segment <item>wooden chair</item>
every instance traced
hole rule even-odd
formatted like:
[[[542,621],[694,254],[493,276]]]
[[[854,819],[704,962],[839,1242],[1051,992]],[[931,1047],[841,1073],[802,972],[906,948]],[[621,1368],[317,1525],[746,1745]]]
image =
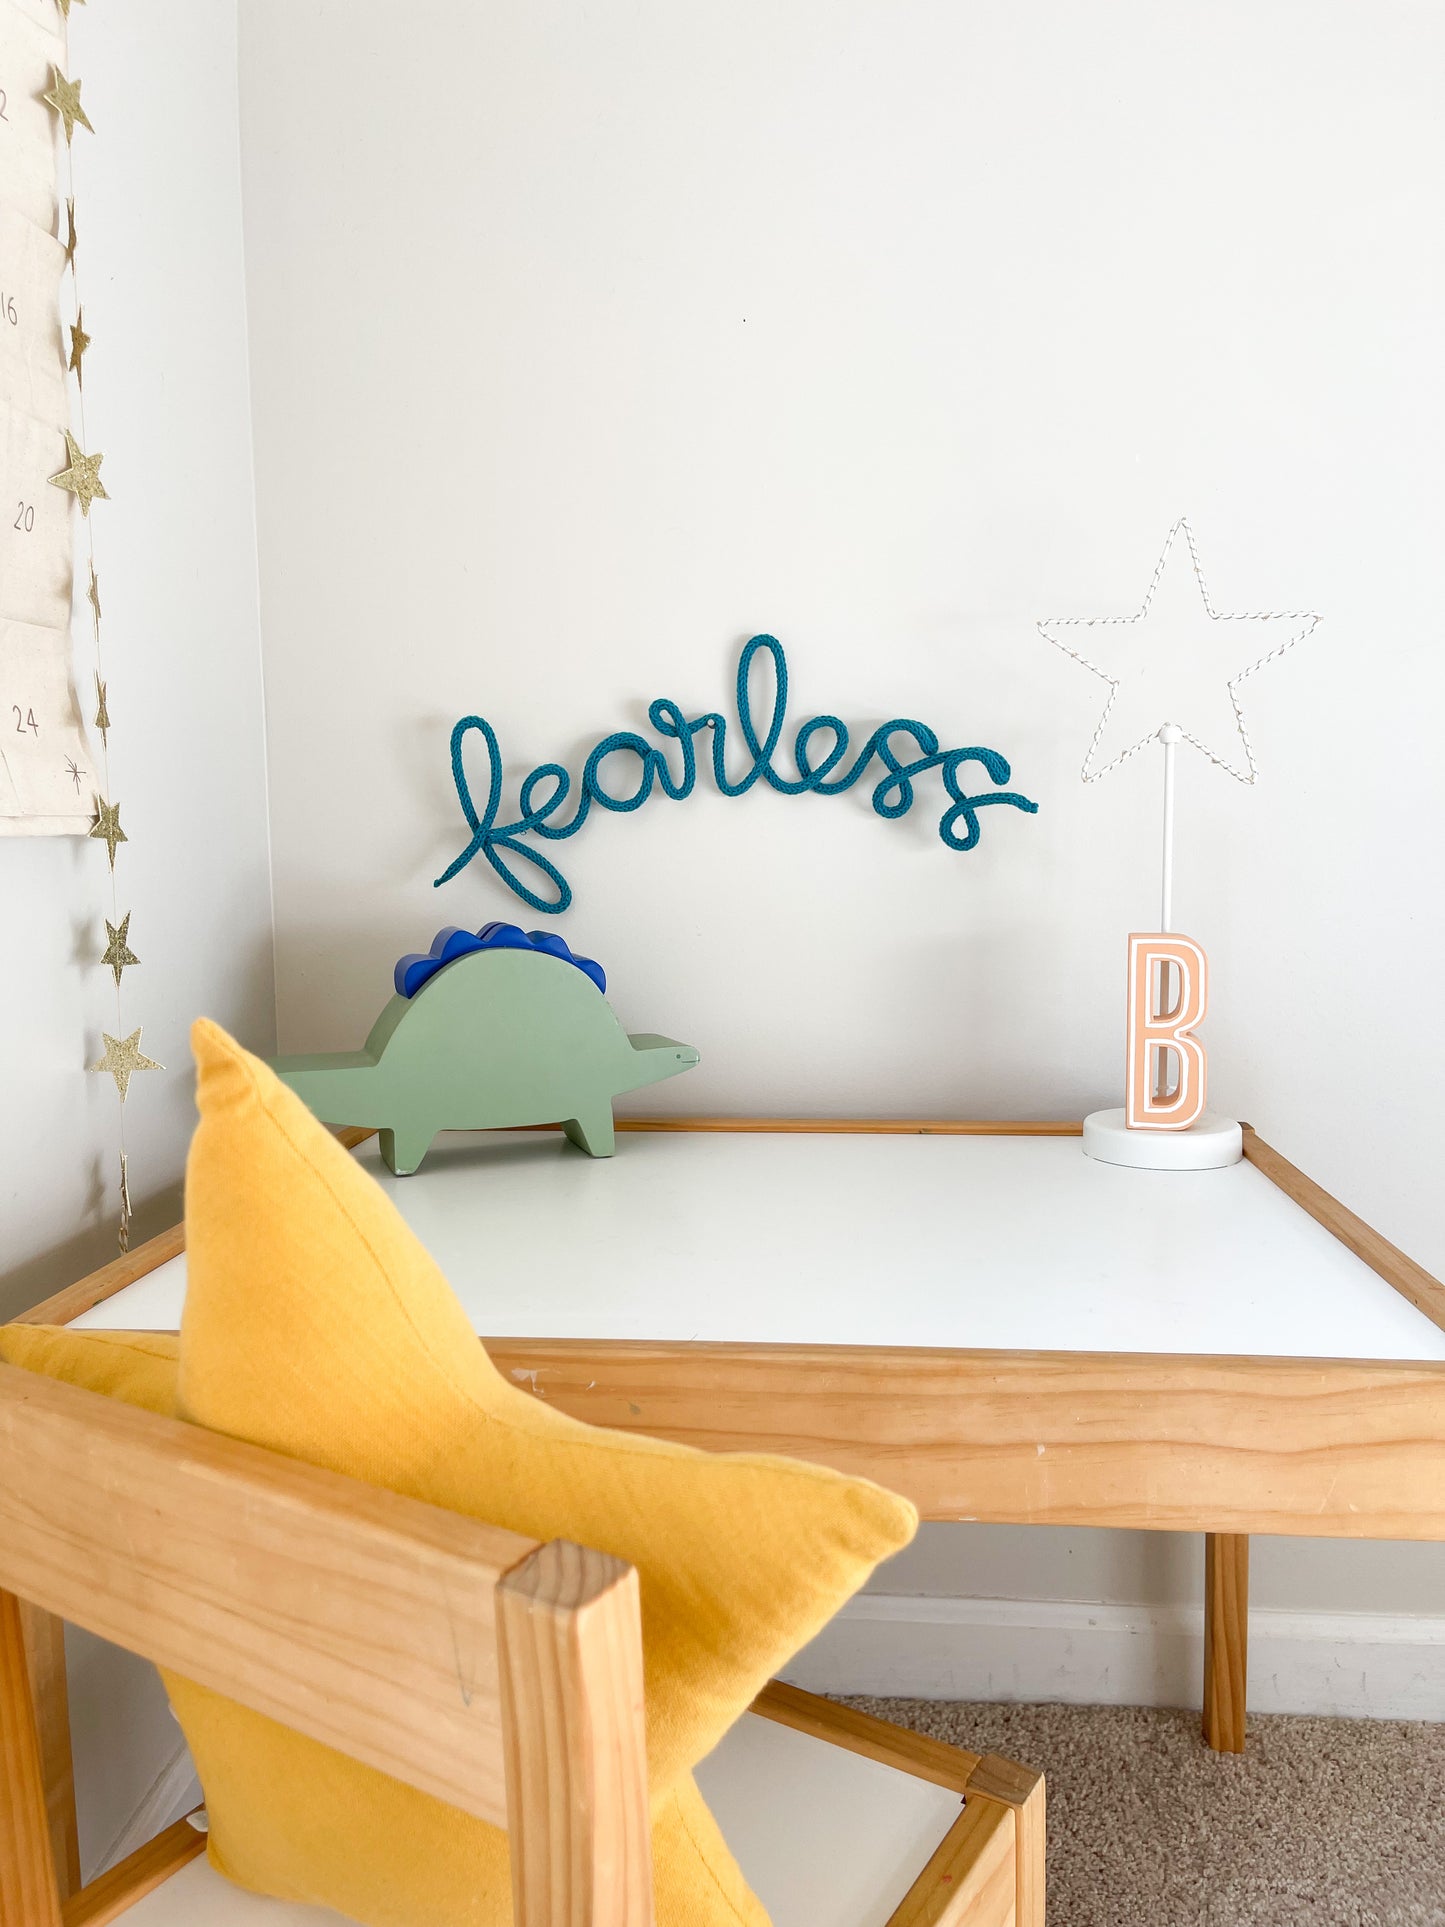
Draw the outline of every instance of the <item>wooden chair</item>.
[[[208,1869],[202,1836],[183,1820],[88,1886],[78,1887],[59,1625],[65,1618],[510,1831],[518,1927],[650,1927],[653,1922],[637,1573],[615,1558],[561,1542],[543,1544],[8,1366],[0,1369],[0,1900],[1,1927],[302,1927],[339,1917],[244,1893]],[[1043,1922],[1043,1785],[1038,1775],[903,1731],[775,1683],[699,1770],[699,1780],[748,1878],[780,1927],[1037,1927]]]

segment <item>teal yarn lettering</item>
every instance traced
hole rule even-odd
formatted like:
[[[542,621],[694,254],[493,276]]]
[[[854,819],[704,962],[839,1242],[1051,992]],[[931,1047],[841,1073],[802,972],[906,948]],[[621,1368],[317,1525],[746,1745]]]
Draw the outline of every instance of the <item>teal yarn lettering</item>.
[[[915,720],[893,719],[874,730],[846,770],[851,738],[845,722],[833,715],[814,715],[799,726],[791,749],[797,777],[783,776],[772,762],[782,738],[788,698],[788,673],[784,648],[774,636],[756,635],[746,644],[739,658],[736,687],[737,729],[752,761],[736,781],[726,771],[728,721],[716,711],[688,719],[678,704],[664,697],[650,703],[647,720],[658,737],[677,748],[676,774],[666,749],[631,731],[615,731],[598,742],[585,759],[571,818],[555,821],[572,793],[572,777],[563,765],[552,761],[535,767],[519,785],[517,820],[499,824],[504,766],[496,729],[480,714],[461,718],[450,733],[451,768],[459,802],[472,838],[435,882],[435,888],[449,881],[481,854],[509,889],[537,912],[558,915],[570,906],[574,892],[555,862],[523,838],[560,842],[580,832],[594,805],[617,814],[636,811],[657,791],[672,800],[684,800],[696,786],[700,759],[696,737],[708,730],[712,781],[721,796],[741,797],[760,779],[781,794],[839,795],[856,785],[876,758],[883,770],[872,790],[871,807],[885,820],[905,816],[914,805],[915,779],[937,768],[950,803],[939,820],[939,836],[947,848],[966,853],[981,839],[980,810],[1001,804],[1035,815],[1039,805],[1018,792],[999,789],[969,794],[962,786],[960,771],[976,762],[996,787],[1010,781],[1010,764],[1001,754],[984,746],[941,750],[936,732]],[[753,714],[749,674],[760,651],[771,661],[774,686],[772,713],[761,738]],[[487,802],[479,814],[463,764],[464,745],[473,731],[481,737],[488,758]],[[603,785],[603,766],[610,757],[636,758],[635,784],[613,772],[611,789]],[[555,895],[543,898],[512,863],[531,865],[538,883],[545,879]],[[894,739],[909,747],[901,755]]]

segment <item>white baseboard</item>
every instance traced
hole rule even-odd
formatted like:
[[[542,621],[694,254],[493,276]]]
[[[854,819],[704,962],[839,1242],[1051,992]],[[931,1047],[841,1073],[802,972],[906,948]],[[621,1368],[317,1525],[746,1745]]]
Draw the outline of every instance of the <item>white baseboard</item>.
[[[1149,1608],[1089,1603],[862,1594],[786,1669],[789,1680],[813,1691],[943,1699],[1198,1707],[1201,1702],[1202,1610],[1179,1607]],[[1252,1711],[1445,1721],[1445,1617],[1257,1610],[1250,1612],[1248,1703]]]

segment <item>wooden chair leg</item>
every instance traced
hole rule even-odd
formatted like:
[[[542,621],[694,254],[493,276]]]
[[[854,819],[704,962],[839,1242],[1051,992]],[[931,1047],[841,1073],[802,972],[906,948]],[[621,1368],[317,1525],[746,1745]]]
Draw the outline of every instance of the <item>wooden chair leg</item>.
[[[79,1890],[81,1884],[63,1621],[28,1602],[21,1602],[21,1614],[40,1751],[52,1850],[62,1904]]]
[[[1207,1534],[1206,1539],[1205,1628],[1203,1707],[1203,1730],[1206,1743],[1215,1750],[1240,1753],[1245,1748],[1248,1623],[1249,1538],[1241,1534]]]
[[[32,1697],[20,1600],[0,1589],[0,1927],[61,1927],[61,1905],[51,1844],[39,1740]]]
[[[1017,1927],[1044,1927],[1046,1907],[1045,1868],[1046,1824],[1046,1792],[1044,1776],[998,1755],[985,1755],[967,1779],[967,1793],[1012,1808],[1014,1817],[1016,1885],[1014,1919]]]
[[[63,1908],[64,1927],[108,1927],[149,1893],[207,1850],[207,1837],[182,1819],[158,1835],[82,1889]]]
[[[510,1850],[516,1927],[654,1927],[643,1700],[643,1662],[637,1573],[616,1558],[559,1541],[538,1548],[498,1582],[495,1595]]]
[[[890,1915],[886,1927],[998,1927],[1016,1927],[1016,1818],[1006,1805],[977,1797],[968,1802],[899,1906]]]

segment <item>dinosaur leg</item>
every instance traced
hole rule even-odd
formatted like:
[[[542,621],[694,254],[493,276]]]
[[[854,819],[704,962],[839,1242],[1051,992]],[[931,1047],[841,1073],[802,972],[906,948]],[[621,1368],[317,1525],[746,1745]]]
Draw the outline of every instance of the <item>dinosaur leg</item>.
[[[408,1125],[390,1129],[382,1128],[378,1134],[381,1156],[388,1169],[395,1175],[410,1175],[418,1169],[429,1149],[434,1133],[420,1126]]]
[[[606,1101],[588,1110],[586,1114],[565,1122],[562,1127],[568,1140],[594,1158],[611,1156],[615,1149],[614,1127],[610,1101]]]

